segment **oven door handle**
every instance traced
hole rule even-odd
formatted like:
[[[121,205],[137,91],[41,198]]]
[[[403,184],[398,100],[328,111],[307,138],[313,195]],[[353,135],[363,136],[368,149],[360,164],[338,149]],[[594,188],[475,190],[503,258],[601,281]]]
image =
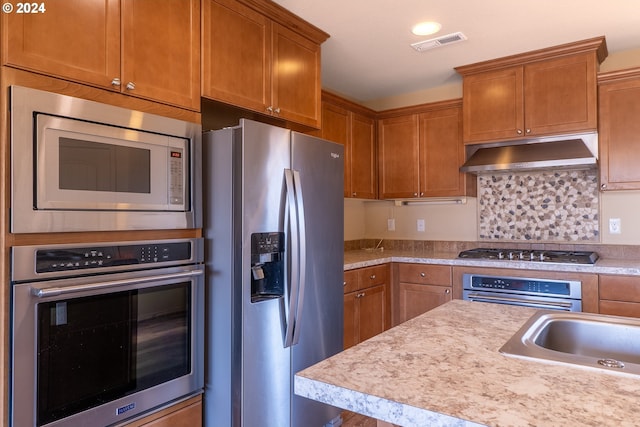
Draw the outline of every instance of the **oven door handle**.
[[[187,278],[198,276],[203,274],[203,270],[193,270],[184,272],[168,274],[148,276],[132,279],[127,279],[103,282],[91,284],[74,285],[65,287],[54,287],[46,288],[32,287],[31,290],[32,295],[41,298],[70,294],[90,290],[99,290],[129,285],[139,283]]]
[[[490,296],[485,294],[469,293],[468,296],[469,300],[479,302],[501,303],[538,308],[554,308],[568,311],[572,308],[572,304],[569,302],[560,302],[546,301],[531,299],[526,299],[512,298],[500,296],[501,297]]]

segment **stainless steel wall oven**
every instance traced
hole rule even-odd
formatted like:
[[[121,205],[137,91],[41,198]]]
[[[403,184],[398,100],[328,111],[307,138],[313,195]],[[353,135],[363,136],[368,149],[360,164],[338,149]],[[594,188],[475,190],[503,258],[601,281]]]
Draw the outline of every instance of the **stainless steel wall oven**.
[[[11,126],[11,231],[15,233],[193,228],[200,228],[201,125],[44,91],[12,85],[10,94]]]
[[[104,426],[114,424],[201,392],[204,381],[203,362],[204,290],[203,239],[178,239],[174,240],[67,245],[24,246],[12,248],[10,417],[12,426]]]

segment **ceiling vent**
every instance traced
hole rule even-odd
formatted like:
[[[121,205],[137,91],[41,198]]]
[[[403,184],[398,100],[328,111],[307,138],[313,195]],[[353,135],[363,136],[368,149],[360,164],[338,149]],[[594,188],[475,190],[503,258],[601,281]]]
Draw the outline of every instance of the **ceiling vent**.
[[[411,44],[412,48],[419,52],[423,52],[434,48],[467,40],[467,37],[461,32],[458,32],[431,39],[424,41]]]

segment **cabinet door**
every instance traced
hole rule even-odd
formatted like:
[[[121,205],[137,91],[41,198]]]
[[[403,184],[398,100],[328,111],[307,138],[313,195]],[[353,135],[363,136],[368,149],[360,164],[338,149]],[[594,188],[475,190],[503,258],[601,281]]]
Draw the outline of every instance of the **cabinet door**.
[[[452,300],[451,287],[450,287],[399,282],[400,308],[399,320],[401,323],[428,311],[449,301]]]
[[[640,138],[640,77],[631,80],[627,80],[601,85],[599,90],[600,110],[599,142],[600,148],[600,181],[602,189],[609,190],[636,190],[640,189]]]
[[[355,113],[351,113],[351,126],[350,141],[351,149],[349,162],[350,164],[350,172],[351,192],[350,196],[358,198],[369,199],[375,199],[377,195],[377,172],[375,146],[375,123],[374,119]]]
[[[384,331],[388,322],[389,315],[386,302],[388,298],[387,291],[387,285],[380,285],[357,292],[357,297],[359,324],[358,342],[362,342]]]
[[[463,82],[463,136],[464,142],[474,142],[493,141],[503,139],[513,139],[523,134],[524,123],[523,100],[523,67],[514,67],[500,70],[486,72],[465,76]]]
[[[420,131],[420,193],[425,197],[459,196],[465,193],[465,175],[458,170],[464,161],[464,149],[461,136],[462,128],[460,108],[452,108],[424,113],[419,115]]]
[[[321,138],[344,145],[344,196],[348,198],[351,194],[351,168],[350,166],[351,160],[349,140],[350,128],[349,124],[350,120],[350,112],[343,108],[323,101],[322,106],[322,115]]]
[[[384,199],[391,198],[408,198],[419,197],[419,167],[418,118],[417,114],[399,117],[389,118],[380,120],[378,126],[378,142],[380,193],[380,197]]]
[[[575,131],[595,131],[597,127],[597,106],[596,59],[594,52],[538,62],[526,65],[524,69],[525,135],[541,135],[554,134]]]
[[[354,346],[358,343],[358,330],[359,322],[357,317],[356,306],[358,292],[352,292],[344,295],[344,336],[343,341],[344,349]]]
[[[2,21],[2,64],[26,69],[119,91],[120,87],[111,85],[112,79],[120,77],[120,0],[65,0],[49,4],[45,2],[46,12],[35,14],[2,13],[0,17]]]
[[[272,83],[272,108],[276,117],[315,127],[319,126],[320,119],[321,97],[320,64],[320,45],[305,38],[281,25],[273,23],[273,39],[272,62],[273,66]]]
[[[123,0],[123,33],[122,78],[122,91],[131,95],[159,101],[199,111],[200,105],[200,0],[164,0],[160,2],[156,0]],[[131,89],[130,83],[134,84],[136,88]]]
[[[202,95],[210,98],[256,111],[266,113],[266,109],[271,103],[271,21],[263,15],[233,0],[204,0],[202,4],[202,20],[203,24],[202,39],[203,70],[202,81]]]

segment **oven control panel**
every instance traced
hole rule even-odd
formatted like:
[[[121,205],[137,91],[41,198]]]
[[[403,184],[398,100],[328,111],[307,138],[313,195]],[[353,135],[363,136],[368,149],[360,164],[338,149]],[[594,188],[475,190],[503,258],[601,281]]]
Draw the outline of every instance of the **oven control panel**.
[[[36,254],[36,273],[46,273],[64,271],[115,267],[120,266],[132,266],[144,264],[160,264],[177,261],[187,261],[192,258],[190,241],[183,242],[116,245],[83,247],[47,248],[37,249]]]

